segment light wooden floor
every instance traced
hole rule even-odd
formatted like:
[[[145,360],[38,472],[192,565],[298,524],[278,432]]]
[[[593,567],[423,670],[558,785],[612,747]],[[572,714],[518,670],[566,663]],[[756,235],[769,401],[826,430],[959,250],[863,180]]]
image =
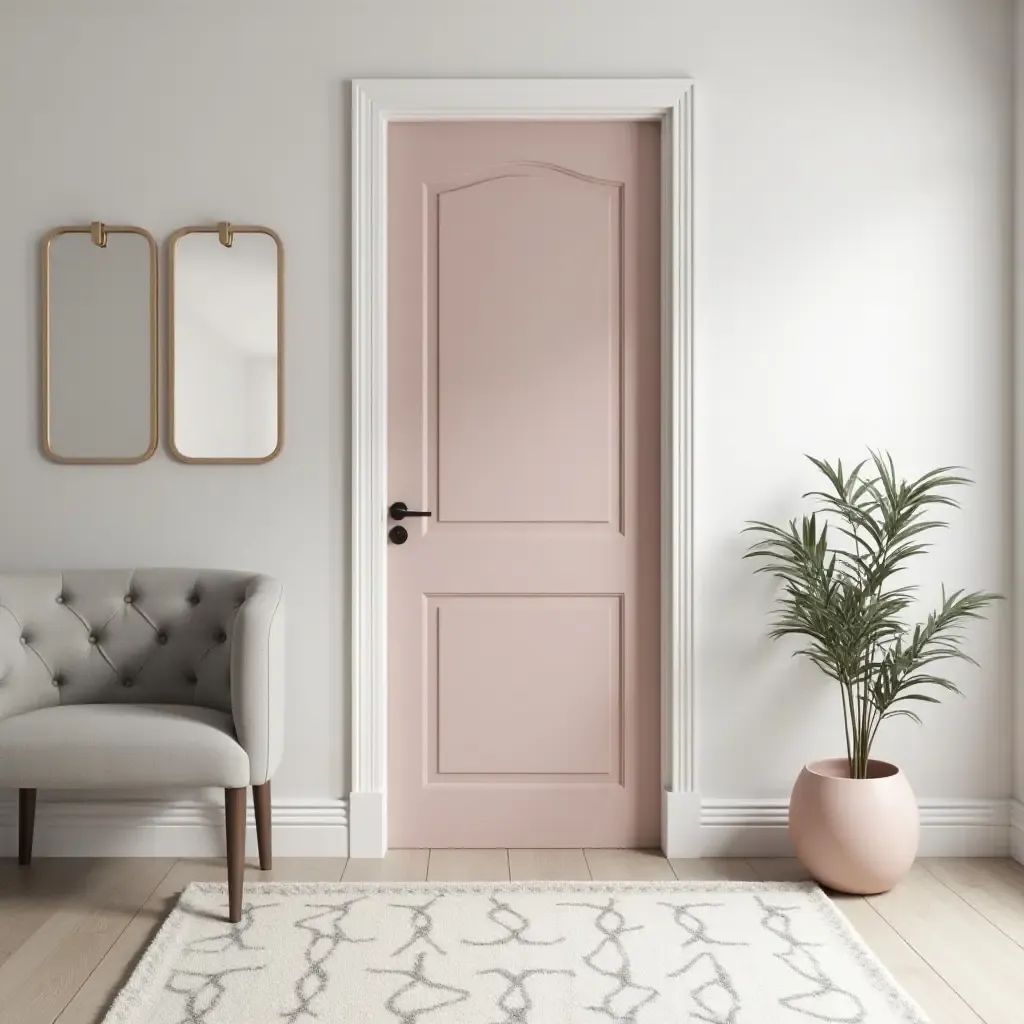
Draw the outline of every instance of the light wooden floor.
[[[9,861],[0,862],[0,1020],[5,1024],[93,1024],[98,1021],[184,886],[191,881],[225,879],[222,861],[154,859],[113,860],[38,860],[27,870]],[[1022,1024],[1024,1020],[1024,868],[1008,860],[923,860],[894,892],[869,899],[835,896],[837,903],[881,960],[937,1024]],[[787,880],[805,877],[795,861],[729,859],[669,862],[659,855],[635,851],[589,850],[539,851],[503,850],[393,851],[384,861],[278,859],[273,872],[261,873],[250,865],[250,880],[565,880],[725,879],[734,880]]]

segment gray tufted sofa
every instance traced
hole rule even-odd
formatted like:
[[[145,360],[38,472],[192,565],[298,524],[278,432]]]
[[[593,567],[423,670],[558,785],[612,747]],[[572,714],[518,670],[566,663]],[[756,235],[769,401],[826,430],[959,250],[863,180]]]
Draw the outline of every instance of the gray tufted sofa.
[[[37,789],[215,786],[225,789],[230,921],[240,920],[245,840],[246,786],[253,785],[261,868],[271,867],[270,780],[281,758],[283,729],[284,619],[281,584],[269,577],[234,571],[173,569],[79,571],[0,576],[0,787],[19,788],[19,860],[30,863]]]

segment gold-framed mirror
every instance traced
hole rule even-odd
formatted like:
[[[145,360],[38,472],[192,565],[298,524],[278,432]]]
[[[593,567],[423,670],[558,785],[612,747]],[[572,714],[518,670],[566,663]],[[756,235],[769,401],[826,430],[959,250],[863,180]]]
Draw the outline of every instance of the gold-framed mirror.
[[[283,246],[278,235],[267,227],[220,224],[209,226],[188,226],[175,231],[169,240],[169,372],[170,448],[176,459],[191,463],[265,463],[282,451],[284,418]]]
[[[157,245],[151,234],[140,227],[98,223],[56,228],[44,236],[42,248],[42,317],[41,321],[42,391],[42,451],[49,460],[65,464],[136,464],[151,458],[158,444],[158,348]]]

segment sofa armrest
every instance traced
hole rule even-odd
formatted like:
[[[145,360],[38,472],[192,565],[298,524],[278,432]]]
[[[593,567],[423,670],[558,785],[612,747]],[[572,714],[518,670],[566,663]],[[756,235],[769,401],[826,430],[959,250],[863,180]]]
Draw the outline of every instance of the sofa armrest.
[[[282,755],[284,726],[285,622],[282,585],[271,577],[259,576],[251,582],[234,622],[230,666],[231,708],[237,738],[250,757],[251,785],[261,785],[271,778],[279,764]]]
[[[0,626],[0,720],[1,720],[17,712],[17,704],[10,695],[4,692],[4,679],[11,674],[14,668],[14,651],[5,643],[4,630]]]
[[[56,688],[50,685],[51,676],[41,663],[35,673],[26,672],[26,663],[36,655],[27,654],[28,649],[19,642],[23,628],[13,614],[0,604],[0,720],[59,703]]]

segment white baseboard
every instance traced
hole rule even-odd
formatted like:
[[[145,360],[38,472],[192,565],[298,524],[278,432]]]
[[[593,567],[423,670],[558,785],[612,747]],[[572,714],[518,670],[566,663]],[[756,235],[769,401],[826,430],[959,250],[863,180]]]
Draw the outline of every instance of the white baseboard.
[[[1024,800],[1015,800],[1010,803],[1009,816],[1010,838],[1010,851],[1013,858],[1020,863],[1024,865]]]
[[[225,851],[223,806],[199,801],[60,799],[48,801],[40,794],[36,817],[33,850],[34,856],[87,857],[196,857],[223,856]],[[338,857],[348,854],[348,821],[346,800],[274,800],[272,810],[274,855],[279,856]],[[17,854],[17,813],[14,801],[0,803],[0,855],[9,857]],[[254,811],[249,805],[247,817],[247,853],[256,855]]]
[[[925,857],[1006,856],[1010,853],[1010,809],[1008,800],[922,799],[919,803],[921,815],[921,834],[920,855]],[[700,856],[793,856],[793,850],[788,834],[788,799],[752,800],[720,799],[702,801]]]
[[[148,856],[195,857],[224,855],[224,810],[219,804],[196,801],[57,799],[48,801],[41,793],[36,816],[34,855],[42,857]],[[788,802],[784,800],[707,799],[702,801],[694,794],[663,793],[665,851],[671,857],[752,856],[791,856],[793,852],[787,830]],[[1024,802],[1001,800],[931,800],[921,800],[921,856],[1013,856],[1024,864]],[[349,800],[284,800],[273,801],[274,853],[280,856],[347,856],[350,851]],[[352,794],[351,849],[352,856],[380,856],[382,802],[378,794]],[[0,856],[13,857],[17,849],[16,803],[8,799],[0,802]],[[252,806],[248,810],[247,849],[250,855],[257,853]]]

